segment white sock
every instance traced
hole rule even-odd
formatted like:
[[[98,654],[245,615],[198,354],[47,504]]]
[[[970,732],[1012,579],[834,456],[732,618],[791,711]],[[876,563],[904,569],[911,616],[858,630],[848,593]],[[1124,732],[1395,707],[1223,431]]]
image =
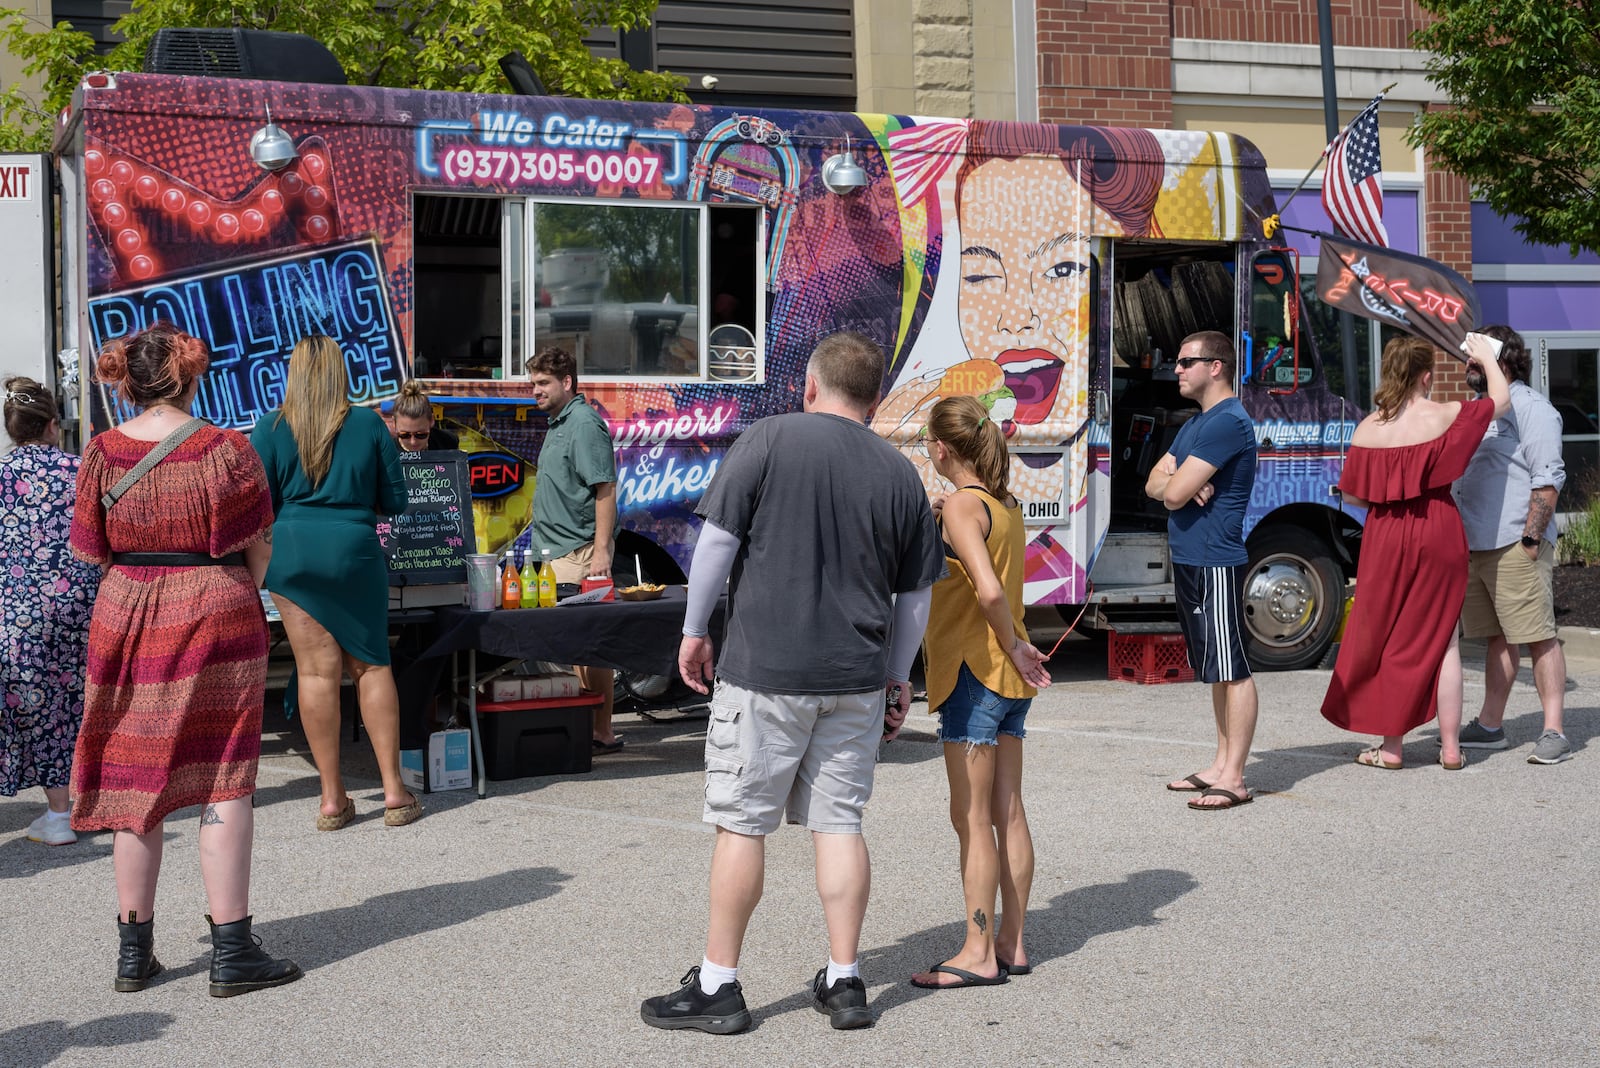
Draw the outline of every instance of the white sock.
[[[64,821],[70,818],[70,811],[57,812],[47,808],[46,816],[51,819]]]
[[[729,968],[714,964],[707,959],[703,959],[700,972],[699,981],[702,992],[708,995],[714,994],[725,984],[736,981],[737,968]]]
[[[859,960],[843,965],[832,960],[830,955],[826,978],[826,985],[831,988],[839,979],[859,977]]]

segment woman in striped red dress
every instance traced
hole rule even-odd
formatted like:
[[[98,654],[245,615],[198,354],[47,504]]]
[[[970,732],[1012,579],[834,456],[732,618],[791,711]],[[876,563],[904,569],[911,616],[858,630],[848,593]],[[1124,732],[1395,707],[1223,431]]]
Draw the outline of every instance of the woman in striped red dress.
[[[109,505],[102,499],[169,434],[183,426],[210,357],[202,343],[165,323],[105,347],[98,360],[99,379],[142,412],[90,441],[80,469],[70,543],[80,558],[106,568],[91,618],[85,706],[72,772],[74,830],[112,830],[120,942],[116,990],[140,991],[161,968],[153,952],[153,911],[166,816],[179,809],[203,804],[198,846],[212,933],[211,994],[222,997],[289,982],[301,975],[295,963],[267,957],[251,937],[248,897],[253,831],[252,803],[260,745],[268,638],[258,587],[270,556],[271,508],[262,464],[239,433],[203,425]]]

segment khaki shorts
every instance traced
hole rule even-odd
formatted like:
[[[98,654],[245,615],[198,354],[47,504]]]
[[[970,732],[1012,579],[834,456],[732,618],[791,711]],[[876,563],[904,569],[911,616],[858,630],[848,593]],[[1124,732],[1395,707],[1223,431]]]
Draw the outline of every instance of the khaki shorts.
[[[1503,636],[1509,644],[1521,645],[1548,640],[1556,636],[1553,602],[1554,548],[1548,540],[1542,540],[1537,559],[1530,559],[1519,542],[1497,550],[1474,551],[1469,554],[1468,581],[1462,615],[1463,634],[1469,638]]]
[[[705,750],[706,776],[704,821],[740,834],[765,836],[777,830],[783,819],[821,833],[861,834],[862,812],[871,795],[885,709],[885,691],[837,695],[768,694],[745,689],[719,679],[712,695]]]
[[[594,550],[594,545],[591,541],[567,554],[553,560],[552,564],[558,583],[577,585],[590,574]]]

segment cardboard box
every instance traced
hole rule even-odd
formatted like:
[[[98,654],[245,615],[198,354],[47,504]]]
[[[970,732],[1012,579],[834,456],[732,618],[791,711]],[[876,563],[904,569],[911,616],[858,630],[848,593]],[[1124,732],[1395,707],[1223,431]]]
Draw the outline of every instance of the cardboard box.
[[[478,704],[478,718],[487,778],[495,781],[541,775],[589,773],[592,765],[593,710],[603,699],[596,693],[581,693],[575,697]]]
[[[479,689],[483,698],[492,703],[514,702],[523,699],[523,686],[521,678],[503,676],[490,681]]]
[[[471,731],[464,729],[435,732],[429,738],[429,791],[465,789],[472,787]]]
[[[569,698],[578,696],[581,691],[581,685],[576,675],[562,673],[558,674],[529,676],[522,679],[520,700],[541,700],[555,698]]]
[[[470,731],[465,729],[453,729],[430,734],[427,750],[409,749],[401,751],[400,756],[402,782],[410,791],[430,792],[470,788],[473,784],[473,770],[471,758]]]

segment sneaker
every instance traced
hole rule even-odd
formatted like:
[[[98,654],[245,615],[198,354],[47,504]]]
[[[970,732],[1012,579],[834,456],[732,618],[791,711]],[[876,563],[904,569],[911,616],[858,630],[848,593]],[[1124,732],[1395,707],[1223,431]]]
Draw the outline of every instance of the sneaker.
[[[695,966],[683,977],[679,991],[644,1000],[640,1012],[642,1020],[650,1026],[666,1029],[695,1029],[714,1034],[734,1034],[750,1028],[752,1019],[747,1009],[740,984],[736,981],[723,984],[714,994],[705,994],[700,987],[700,966]]]
[[[1503,728],[1493,729],[1481,725],[1479,719],[1475,718],[1460,731],[1460,744],[1462,748],[1503,750],[1509,747]]]
[[[853,1029],[871,1026],[874,1021],[867,1004],[866,988],[861,977],[841,977],[830,987],[826,986],[827,967],[818,971],[813,983],[814,1006],[818,1012],[829,1015],[831,1026],[835,1029]]]
[[[1570,742],[1559,732],[1552,730],[1545,730],[1540,736],[1527,763],[1553,765],[1569,759],[1574,755]]]
[[[72,844],[77,842],[77,836],[70,826],[70,819],[64,815],[54,818],[48,810],[29,825],[27,836],[30,840],[53,846]]]

